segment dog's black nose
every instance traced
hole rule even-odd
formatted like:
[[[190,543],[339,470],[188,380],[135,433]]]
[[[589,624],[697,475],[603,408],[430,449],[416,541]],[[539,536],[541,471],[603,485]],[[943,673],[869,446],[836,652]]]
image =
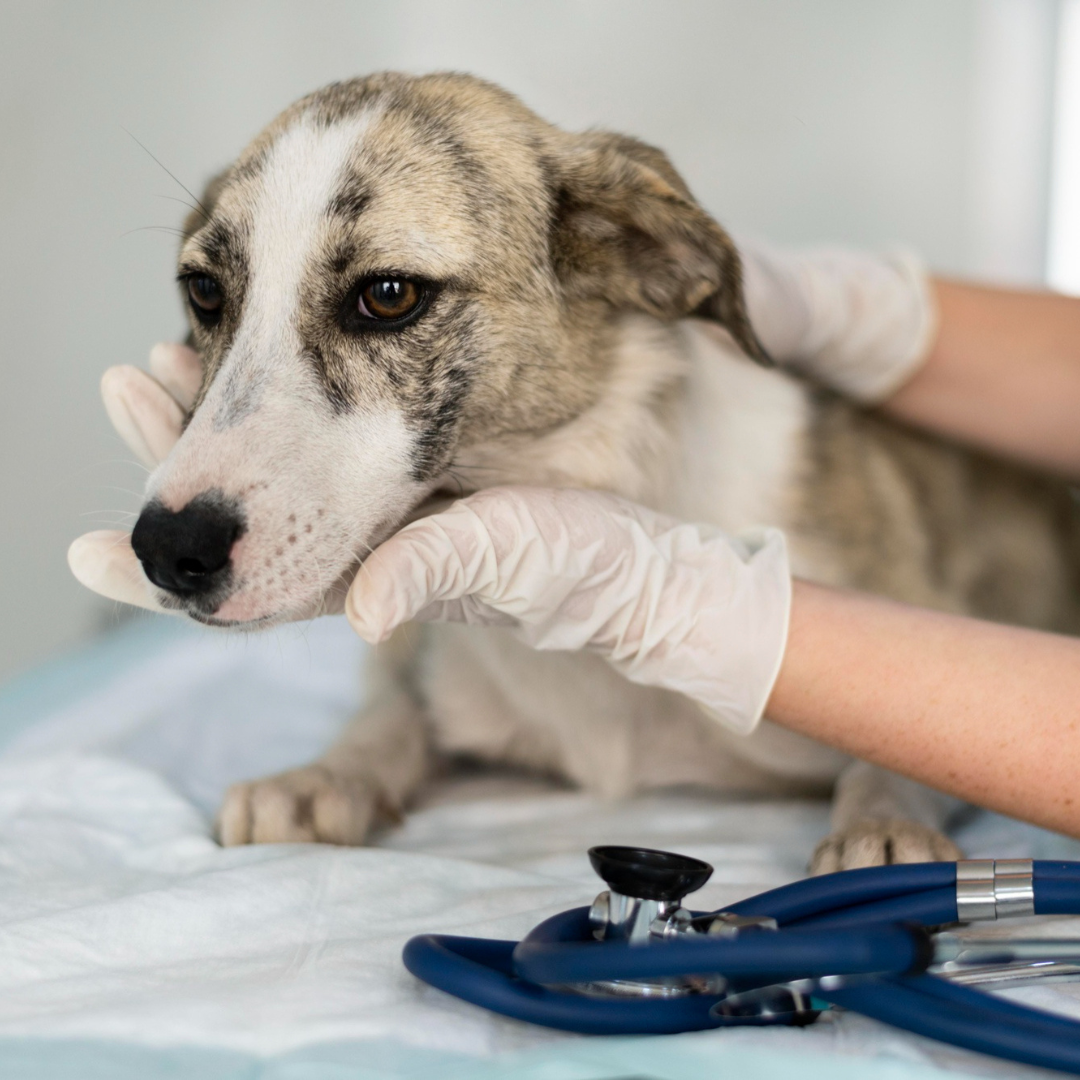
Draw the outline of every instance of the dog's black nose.
[[[178,512],[171,511],[158,501],[150,501],[139,516],[131,537],[132,546],[148,578],[158,587],[183,597],[205,594],[223,584],[230,571],[230,553],[234,542],[244,531],[244,518],[234,504],[217,492],[207,492],[199,495]]]

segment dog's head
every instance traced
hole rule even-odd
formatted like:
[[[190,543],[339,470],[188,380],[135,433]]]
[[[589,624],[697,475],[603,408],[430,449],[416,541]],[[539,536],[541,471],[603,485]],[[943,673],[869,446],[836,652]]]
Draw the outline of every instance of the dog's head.
[[[132,542],[163,603],[218,625],[258,625],[316,612],[327,591],[446,481],[459,450],[477,442],[554,430],[591,405],[603,381],[613,324],[620,313],[635,309],[667,322],[694,314],[721,322],[749,355],[765,359],[745,315],[738,258],[729,238],[697,205],[662,153],[633,140],[602,133],[568,135],[544,123],[509,94],[471,77],[381,75],[327,87],[289,108],[213,183],[186,225],[178,275],[204,371],[203,389],[180,443],[154,475]]]

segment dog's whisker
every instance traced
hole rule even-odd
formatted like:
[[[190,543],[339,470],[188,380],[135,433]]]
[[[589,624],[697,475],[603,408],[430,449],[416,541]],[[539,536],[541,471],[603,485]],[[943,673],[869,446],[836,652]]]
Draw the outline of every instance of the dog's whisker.
[[[325,575],[323,571],[322,566],[315,554],[311,553],[309,557],[315,568],[316,578],[316,586],[319,597],[318,604],[316,610],[316,617],[320,617],[326,613],[326,588],[324,584]]]
[[[113,540],[109,545],[109,550],[115,550],[121,548],[126,544],[130,545],[128,534]]]
[[[175,202],[187,207],[193,211],[199,212],[200,208],[191,202],[185,199],[170,195],[157,193],[153,197]]]
[[[77,516],[83,517],[98,516],[107,516],[133,518],[140,516],[135,512],[120,510],[103,509],[99,510],[82,512]]]
[[[464,469],[468,470],[496,472],[497,471],[506,471],[502,468],[493,466],[488,466],[476,464],[467,464],[455,461],[448,466],[448,469],[460,470]]]
[[[144,498],[146,492],[136,491],[113,485],[106,485],[103,490],[111,491],[130,496],[140,500]]]
[[[210,221],[210,213],[205,206],[189,188],[185,185],[131,132],[123,127],[125,132],[174,182],[178,184],[195,203],[198,211],[202,213],[205,220]]]
[[[465,484],[460,476],[457,475],[456,471],[448,469],[447,474],[458,484],[458,492],[459,498],[465,498]]]
[[[146,473],[150,472],[146,467],[129,459],[106,459],[88,463],[73,470],[67,475],[45,489],[49,494],[59,489],[66,483],[78,480],[91,470],[96,468],[119,464],[126,465],[135,464]],[[140,500],[145,496],[143,492],[134,493],[125,491],[126,494],[135,494]],[[114,488],[108,488],[105,490],[122,490]]]
[[[155,226],[151,225],[134,228],[121,233],[119,237],[123,238],[138,233],[150,231],[157,232],[163,232],[178,236],[184,236],[184,231],[171,226]]]
[[[115,465],[132,466],[149,475],[153,470],[136,459],[130,458],[111,458],[101,460],[84,466],[73,475],[78,475],[94,467]]]

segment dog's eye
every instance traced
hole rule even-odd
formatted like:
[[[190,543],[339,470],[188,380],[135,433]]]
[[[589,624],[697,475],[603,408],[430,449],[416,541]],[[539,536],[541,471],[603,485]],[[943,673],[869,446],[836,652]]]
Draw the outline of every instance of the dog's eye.
[[[358,298],[358,311],[364,318],[380,320],[396,320],[404,318],[415,310],[423,298],[422,289],[414,282],[403,278],[381,277],[369,280],[361,287]]]
[[[204,274],[194,274],[187,278],[187,287],[188,295],[197,314],[201,317],[212,321],[219,314],[223,304],[223,296],[221,288],[213,278]]]
[[[439,292],[437,285],[387,272],[370,276],[360,280],[343,296],[338,315],[339,326],[348,333],[361,335],[373,332],[398,332],[411,325],[424,314]]]

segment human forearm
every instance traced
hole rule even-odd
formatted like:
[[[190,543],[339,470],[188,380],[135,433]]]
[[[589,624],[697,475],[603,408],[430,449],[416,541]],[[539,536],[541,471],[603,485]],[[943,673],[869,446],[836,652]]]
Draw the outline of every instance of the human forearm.
[[[971,802],[1080,837],[1080,797],[1077,772],[1080,765],[1080,641],[927,611],[868,596],[795,582],[787,651],[765,713],[775,722]]]
[[[883,406],[884,411],[907,422],[1071,478],[1080,477],[1080,299],[1047,292],[1020,292],[935,279],[933,287],[939,314],[937,337],[927,360]]]

